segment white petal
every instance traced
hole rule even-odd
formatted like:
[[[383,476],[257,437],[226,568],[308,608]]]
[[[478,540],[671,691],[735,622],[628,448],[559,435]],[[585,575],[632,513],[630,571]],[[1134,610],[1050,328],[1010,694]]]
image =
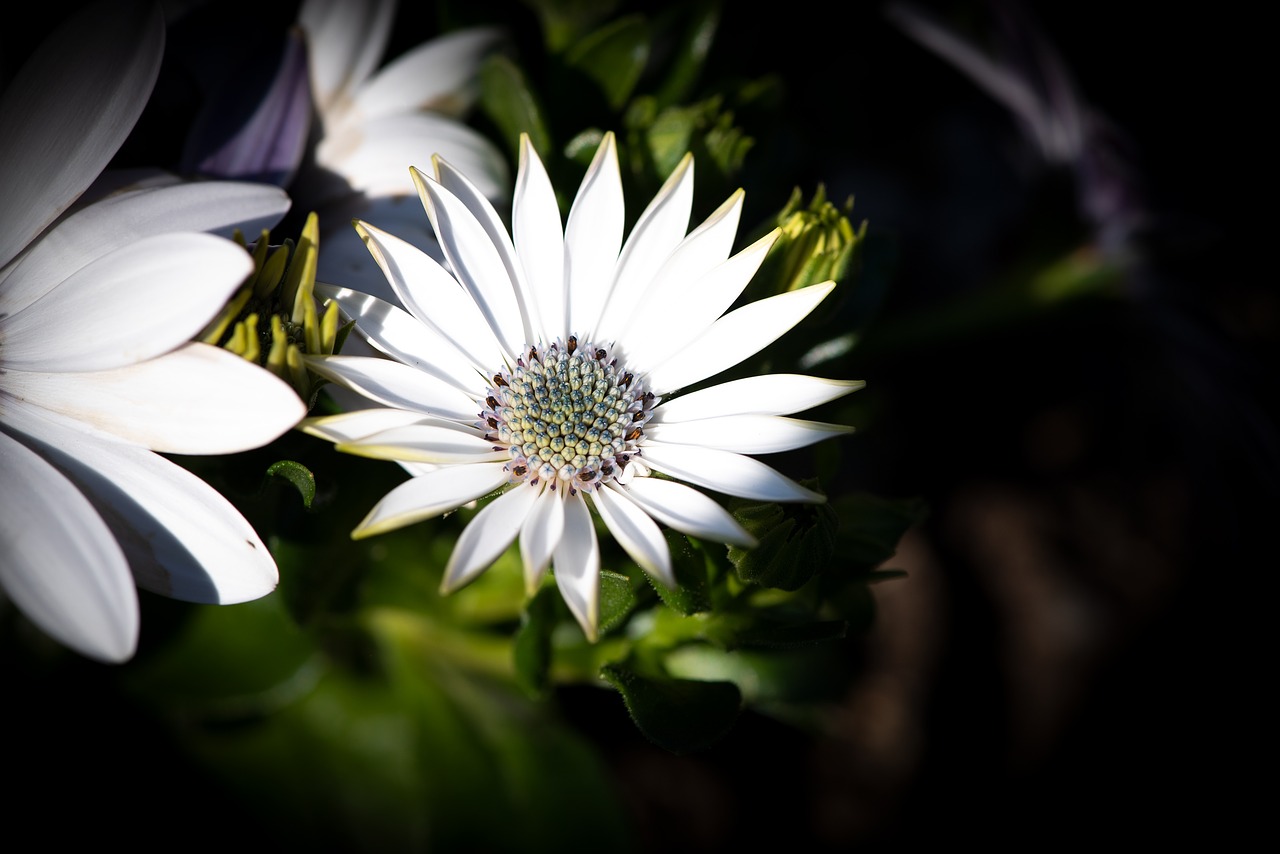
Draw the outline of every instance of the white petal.
[[[765,298],[732,311],[720,318],[699,338],[648,372],[647,379],[649,390],[658,395],[664,395],[708,377],[739,363],[774,341],[811,312],[821,300],[833,290],[835,283],[828,282]]]
[[[487,440],[473,428],[446,422],[429,423],[425,422],[390,429],[337,445],[337,450],[358,455],[389,460],[436,463],[471,463],[512,459],[506,448],[495,448],[493,442]]]
[[[501,217],[487,198],[469,178],[443,155],[433,157],[436,179],[441,185],[452,193],[463,203],[483,229],[499,255],[509,280],[513,283],[515,300],[523,322],[522,341],[527,342],[534,341],[536,332],[542,330],[537,315],[537,307],[530,293],[530,285],[525,281],[523,265],[517,257],[512,240]]]
[[[645,434],[649,439],[666,444],[672,443],[713,448],[744,454],[764,454],[785,451],[806,446],[828,438],[853,432],[853,428],[842,425],[768,415],[744,414],[715,417],[688,421],[652,424],[645,427]]]
[[[671,589],[676,586],[669,550],[661,530],[651,517],[629,497],[628,493],[619,488],[606,485],[591,494],[595,507],[613,536],[644,571]]]
[[[494,562],[515,539],[531,509],[539,497],[539,490],[525,485],[517,485],[482,508],[462,532],[447,564],[441,586],[441,592],[447,594],[468,583]]]
[[[75,486],[37,454],[5,433],[0,431],[0,479],[6,486],[0,490],[0,585],[21,611],[45,632],[77,652],[103,661],[120,662],[133,656],[138,636],[138,603],[124,554],[101,518]]]
[[[450,118],[429,113],[387,115],[335,131],[326,137],[316,147],[316,162],[340,176],[350,188],[370,197],[389,196],[413,196],[416,190],[407,168],[438,154],[465,171],[483,194],[496,200],[505,199],[510,173],[501,151],[490,140],[473,129]]]
[[[465,355],[473,365],[488,370],[501,363],[505,351],[475,300],[439,263],[412,245],[366,223],[358,223],[356,229],[392,287],[400,304],[420,322],[448,340],[454,350]],[[363,307],[352,304],[352,316],[358,318]]]
[[[164,43],[164,20],[156,4],[97,4],[75,14],[41,45],[0,94],[0,172],[0,269],[4,266],[47,225],[66,210],[107,165],[134,126],[150,95],[160,68]]]
[[[581,494],[564,499],[564,531],[553,558],[553,572],[562,597],[589,640],[594,642],[598,637],[600,571],[598,547],[592,517]]]
[[[512,213],[512,232],[516,249],[546,334],[543,342],[566,337],[570,334],[566,309],[566,284],[564,274],[565,252],[562,221],[555,193],[545,169],[527,134],[521,134],[519,162]]]
[[[319,298],[336,302],[347,317],[356,319],[356,334],[366,339],[377,351],[405,364],[433,375],[461,391],[468,392],[485,384],[480,368],[434,327],[423,323],[404,310],[367,294],[343,288],[317,283],[315,293]],[[343,355],[351,355],[344,344]]]
[[[299,11],[298,22],[306,33],[309,46],[312,87],[317,106],[322,113],[332,110],[342,96],[348,96],[373,73],[387,44],[398,0],[371,0],[355,3],[344,0],[306,0]]]
[[[518,285],[511,278],[499,248],[495,245],[484,225],[479,222],[463,202],[433,179],[413,168],[412,174],[418,186],[420,196],[440,240],[451,269],[475,301],[509,357],[524,349],[524,324],[516,299]]]
[[[633,283],[634,294],[629,298],[634,310],[627,312],[615,312],[621,317],[617,322],[617,340],[628,341],[635,337],[637,332],[660,328],[672,311],[672,306],[681,304],[693,284],[728,259],[733,245],[745,195],[742,190],[737,190],[701,224],[661,259],[661,267],[646,279],[636,279]]]
[[[382,407],[375,407],[356,411],[304,419],[298,425],[298,429],[310,435],[336,443],[352,441],[385,430],[423,421],[429,418],[418,412]]]
[[[796,374],[769,374],[748,377],[701,389],[663,402],[654,411],[653,423],[667,423],[726,415],[757,413],[761,414],[784,415],[812,408],[864,387],[865,381],[835,380]]]
[[[768,501],[788,502],[795,501],[818,503],[825,501],[825,497],[802,486],[761,462],[750,457],[713,448],[646,441],[643,450],[643,459],[654,469],[690,483],[735,496]]]
[[[692,536],[713,541],[749,547],[756,546],[756,539],[738,524],[722,506],[708,496],[682,483],[651,477],[635,478],[620,489],[649,515],[669,526]]]
[[[618,260],[617,273],[596,331],[596,339],[600,341],[618,340],[657,273],[686,235],[692,206],[694,165],[692,155],[686,154],[641,216],[627,238]]]
[[[524,521],[520,534],[519,544],[526,584],[526,590],[530,596],[535,592],[563,535],[564,527],[564,504],[561,490],[547,490],[544,483],[542,494]],[[531,491],[537,488],[528,487]]]
[[[358,91],[356,102],[361,113],[367,117],[429,109],[459,116],[472,105],[478,92],[477,76],[482,59],[501,40],[501,31],[493,27],[474,27],[447,33],[410,49],[383,68]]]
[[[31,411],[11,409],[6,418],[46,442],[43,452],[77,484],[96,507],[128,557],[134,580],[140,586],[167,597],[209,604],[232,604],[262,597],[275,589],[279,576],[271,554],[245,518],[218,492],[187,470],[146,449],[85,434],[69,426],[39,421]]]
[[[90,204],[55,225],[29,251],[6,281],[3,291],[3,309],[11,314],[30,304],[89,263],[117,249],[157,235],[184,232],[205,232],[231,238],[237,228],[251,240],[258,238],[262,229],[274,226],[289,208],[289,197],[278,187],[244,182],[203,181],[152,185],[116,193]],[[174,279],[186,286],[186,269]]]
[[[477,400],[468,396],[453,386],[420,370],[387,359],[352,356],[335,356],[309,357],[303,359],[307,367],[323,377],[351,388],[385,406],[416,411],[440,417],[469,421],[475,419],[478,413]]]
[[[658,364],[702,335],[738,298],[758,269],[781,232],[776,228],[762,238],[712,269],[696,280],[680,282],[667,278],[651,290],[645,306],[649,311],[640,310],[634,319],[647,315],[652,319],[632,327],[631,335],[627,339],[627,364],[643,371],[646,365]],[[637,330],[650,328],[661,334],[636,334]]]
[[[172,349],[197,335],[253,270],[251,256],[231,241],[205,234],[185,233],[149,238],[121,248],[92,262],[21,312],[0,318],[0,337],[4,338],[5,367],[20,370],[66,371],[110,369],[139,362]]]
[[[440,262],[444,257],[428,218],[424,216],[421,204],[416,195],[411,196],[370,198],[360,194],[349,194],[321,201],[306,207],[317,212],[321,228],[320,237],[321,250],[317,260],[317,282],[333,282],[397,305],[399,301],[384,273],[373,259],[362,236],[353,225],[353,221],[359,221],[395,236]]]
[[[481,463],[477,464],[448,466],[412,477],[384,496],[352,533],[353,538],[362,538],[378,534],[445,513],[495,490],[509,481],[503,463]]]
[[[569,330],[576,335],[593,335],[614,277],[624,230],[624,201],[614,135],[609,131],[604,137],[583,179],[570,210],[565,227],[566,262],[567,266]]]
[[[166,355],[124,368],[87,373],[33,374],[11,371],[5,377],[5,391],[78,423],[88,430],[103,432],[157,451],[191,454],[234,453],[265,445],[293,427],[306,413],[306,407],[289,385],[266,370],[220,348],[194,343]]]

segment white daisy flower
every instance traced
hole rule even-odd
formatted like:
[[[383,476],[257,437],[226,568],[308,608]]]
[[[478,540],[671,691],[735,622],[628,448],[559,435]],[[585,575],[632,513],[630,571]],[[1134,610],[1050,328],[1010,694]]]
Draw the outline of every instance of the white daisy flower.
[[[320,128],[312,165],[293,184],[296,205],[319,212],[325,249],[320,258],[319,279],[359,285],[362,289],[393,300],[349,224],[355,217],[375,224],[441,258],[434,236],[423,219],[403,165],[414,161],[424,151],[437,152],[460,167],[492,201],[502,200],[510,179],[506,159],[490,140],[462,122],[478,97],[478,72],[482,59],[500,43],[501,31],[492,27],[472,27],[451,32],[425,42],[379,67],[391,35],[398,4],[395,0],[352,2],[348,0],[305,0],[297,20],[308,41],[310,83]]]
[[[0,586],[26,616],[59,642],[89,657],[115,663],[132,657],[140,631],[137,586],[174,598],[203,603],[233,603],[264,596],[278,584],[277,566],[254,530],[223,496],[183,468],[155,453],[212,454],[237,452],[265,444],[291,428],[306,414],[302,402],[286,383],[227,351],[190,341],[252,271],[252,260],[240,246],[215,234],[279,219],[289,203],[277,188],[245,184],[156,184],[110,195],[77,209],[73,205],[116,152],[147,103],[165,44],[162,17],[154,4],[98,4],[69,21],[27,62],[0,97],[0,333]]]
[[[770,502],[822,502],[824,498],[750,456],[803,447],[851,428],[786,417],[840,397],[862,383],[790,374],[755,375],[675,396],[679,391],[742,362],[802,320],[835,286],[829,281],[731,309],[778,236],[777,230],[731,256],[743,199],[741,189],[691,232],[693,159],[687,154],[623,242],[624,201],[614,136],[606,134],[563,224],[547,173],[527,138],[522,139],[510,234],[479,189],[441,157],[434,160],[434,178],[410,169],[452,272],[398,238],[363,222],[356,226],[406,311],[350,289],[325,288],[385,358],[337,356],[307,360],[315,371],[374,400],[380,407],[305,420],[301,429],[336,443],[338,450],[398,461],[414,476],[384,496],[352,534],[361,538],[436,516],[497,491],[462,532],[445,570],[442,587],[446,594],[472,581],[518,539],[528,590],[535,590],[550,565],[564,600],[590,639],[597,637],[600,562],[592,510],[634,561],[662,585],[675,586],[671,559],[659,523],[696,537],[748,547],[755,541],[719,503],[694,487]]]

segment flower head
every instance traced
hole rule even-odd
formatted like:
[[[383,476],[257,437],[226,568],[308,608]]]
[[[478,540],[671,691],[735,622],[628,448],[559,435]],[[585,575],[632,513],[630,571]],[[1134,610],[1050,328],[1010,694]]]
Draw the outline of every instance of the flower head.
[[[443,574],[446,593],[472,581],[518,538],[527,586],[535,590],[549,566],[570,609],[590,639],[597,635],[600,561],[592,510],[637,564],[662,585],[675,586],[671,559],[659,522],[696,537],[749,547],[755,541],[718,502],[695,487],[766,501],[821,502],[817,494],[749,455],[791,450],[849,430],[842,426],[784,417],[847,394],[862,384],[790,374],[759,375],[676,394],[741,362],[802,320],[835,286],[827,281],[731,309],[779,235],[778,229],[731,256],[743,198],[740,190],[691,232],[693,158],[686,155],[624,241],[623,193],[614,136],[605,134],[563,225],[549,177],[527,137],[522,139],[510,234],[477,187],[442,158],[434,158],[434,177],[410,170],[452,272],[398,238],[362,222],[356,226],[405,310],[349,289],[326,289],[385,358],[331,357],[306,360],[319,373],[364,395],[382,406],[304,421],[302,429],[335,442],[338,450],[400,461],[414,476],[387,494],[353,532],[359,538],[436,516],[496,491],[462,533]]]
[[[163,20],[154,4],[103,3],[90,7],[68,21],[33,57],[0,97],[0,324],[0,584],[24,614],[55,639],[88,656],[112,662],[128,659],[137,645],[139,616],[135,584],[156,593],[196,602],[227,603],[262,597],[277,586],[277,566],[254,530],[223,496],[185,469],[155,453],[198,454],[232,453],[265,444],[294,426],[306,409],[288,384],[227,351],[190,341],[253,270],[246,251],[217,233],[280,217],[289,202],[279,189],[256,185],[155,183],[76,204],[124,140],[150,94],[163,50]]]

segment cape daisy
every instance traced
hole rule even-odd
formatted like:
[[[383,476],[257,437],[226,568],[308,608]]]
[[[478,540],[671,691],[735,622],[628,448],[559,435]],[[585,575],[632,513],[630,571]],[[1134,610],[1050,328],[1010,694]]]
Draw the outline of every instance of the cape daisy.
[[[268,443],[293,427],[306,409],[287,383],[230,352],[189,341],[253,270],[248,253],[219,233],[279,219],[289,199],[277,188],[244,184],[159,182],[113,193],[87,204],[85,194],[132,129],[152,90],[164,48],[163,18],[155,3],[95,3],[64,23],[37,51],[0,96],[0,297],[0,538],[0,591],[45,633],[85,656],[115,663],[132,657],[139,637],[139,604],[134,585],[171,598],[213,604],[240,602],[270,594],[278,583],[277,565],[249,522],[214,488],[159,453],[231,454]]]
[[[349,289],[325,287],[384,358],[337,356],[308,359],[314,371],[375,401],[378,407],[305,420],[301,429],[336,443],[340,451],[399,461],[413,476],[383,497],[352,534],[361,538],[439,515],[496,491],[461,534],[445,570],[441,589],[447,594],[474,579],[518,539],[528,589],[534,590],[550,565],[563,598],[589,638],[597,635],[600,558],[591,510],[638,565],[664,586],[675,585],[670,556],[658,522],[699,538],[751,547],[755,541],[716,500],[693,487],[765,501],[820,502],[825,499],[749,455],[796,449],[851,428],[783,416],[823,404],[860,387],[861,383],[790,374],[761,375],[714,385],[676,397],[674,393],[730,368],[766,346],[806,316],[835,286],[826,282],[731,309],[778,236],[776,230],[731,256],[743,199],[741,189],[691,232],[693,157],[686,155],[623,242],[624,208],[615,139],[605,134],[563,225],[549,177],[527,137],[522,139],[510,234],[478,188],[441,158],[434,158],[434,177],[410,170],[452,272],[397,237],[358,221],[356,227],[405,309]]]

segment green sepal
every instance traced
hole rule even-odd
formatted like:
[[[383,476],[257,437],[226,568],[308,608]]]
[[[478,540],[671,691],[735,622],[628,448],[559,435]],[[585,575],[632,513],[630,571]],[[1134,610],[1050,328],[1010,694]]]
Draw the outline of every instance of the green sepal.
[[[551,150],[551,139],[544,117],[545,113],[522,70],[506,56],[494,55],[485,60],[479,71],[480,93],[479,106],[499,129],[501,137],[507,144],[513,159],[518,159],[520,134],[527,133],[535,150],[545,159]]]
[[[740,579],[746,583],[790,591],[797,590],[831,563],[839,520],[835,511],[827,504],[785,504],[738,501],[728,507],[736,520],[759,541],[757,547],[746,549],[736,546],[729,546],[728,556]]]
[[[618,690],[634,723],[648,739],[672,753],[681,754],[708,748],[721,739],[734,725],[743,705],[742,693],[734,683],[726,681],[704,681],[642,676],[624,664],[615,663],[602,667],[601,676]]]
[[[599,86],[611,108],[617,110],[625,104],[643,73],[650,54],[651,33],[643,18],[637,15],[631,15],[611,22],[575,43],[565,55],[566,65],[583,73]]]
[[[316,493],[316,486],[314,474],[305,466],[297,462],[289,460],[280,460],[268,467],[266,475],[284,478],[296,488],[301,496],[305,507],[309,510]]]
[[[617,0],[526,0],[537,16],[541,25],[544,43],[550,54],[559,54],[583,38],[594,28],[614,14],[620,4]]]

